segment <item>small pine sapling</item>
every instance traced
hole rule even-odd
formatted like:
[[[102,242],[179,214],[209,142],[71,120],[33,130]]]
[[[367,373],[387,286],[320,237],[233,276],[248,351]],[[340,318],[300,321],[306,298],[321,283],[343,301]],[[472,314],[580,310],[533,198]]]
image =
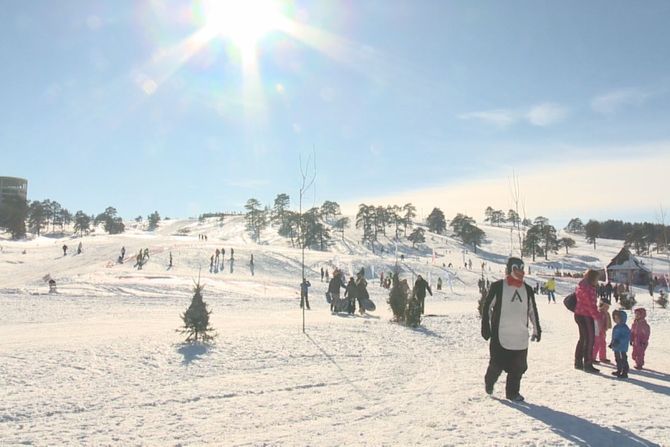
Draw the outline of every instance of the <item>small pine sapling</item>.
[[[204,288],[198,281],[193,289],[194,293],[191,304],[184,314],[181,315],[184,325],[179,332],[187,334],[186,342],[197,341],[207,342],[214,338],[213,329],[209,324],[209,317],[211,313],[207,308],[207,304],[203,301],[202,292]]]

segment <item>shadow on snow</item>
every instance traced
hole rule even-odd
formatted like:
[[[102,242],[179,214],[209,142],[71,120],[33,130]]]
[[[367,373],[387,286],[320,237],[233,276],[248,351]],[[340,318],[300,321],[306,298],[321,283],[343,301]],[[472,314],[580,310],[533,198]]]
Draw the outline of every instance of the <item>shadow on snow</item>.
[[[612,429],[573,415],[542,406],[524,402],[519,404],[500,399],[502,404],[519,411],[547,425],[553,432],[578,446],[599,446],[608,445],[617,446],[622,445],[631,446],[660,447],[659,444],[649,441],[629,431],[617,426]]]
[[[197,343],[183,343],[176,351],[183,356],[182,364],[187,365],[200,358],[209,351],[209,346],[205,344]]]

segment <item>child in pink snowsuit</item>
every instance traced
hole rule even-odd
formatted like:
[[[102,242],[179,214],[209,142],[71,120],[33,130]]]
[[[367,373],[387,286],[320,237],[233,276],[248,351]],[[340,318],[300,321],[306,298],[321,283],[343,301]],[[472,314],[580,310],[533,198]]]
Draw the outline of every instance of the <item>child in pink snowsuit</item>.
[[[650,328],[646,320],[646,310],[643,308],[637,308],[635,311],[635,317],[631,331],[631,344],[633,347],[632,357],[635,362],[635,369],[643,369],[645,353],[650,335]]]
[[[600,362],[610,363],[610,360],[606,358],[606,332],[612,327],[611,318],[608,311],[610,306],[606,301],[601,301],[598,307],[599,317],[594,320],[596,328],[593,352],[593,359],[596,363],[598,356]]]

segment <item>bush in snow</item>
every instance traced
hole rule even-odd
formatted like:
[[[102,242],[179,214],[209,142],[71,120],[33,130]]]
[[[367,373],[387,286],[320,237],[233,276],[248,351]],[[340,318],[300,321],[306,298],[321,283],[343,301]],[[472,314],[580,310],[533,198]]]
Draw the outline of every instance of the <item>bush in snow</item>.
[[[394,273],[392,279],[392,286],[389,295],[388,301],[394,316],[394,320],[398,322],[403,322],[405,317],[405,312],[408,294],[407,291],[408,288],[406,280],[400,281],[397,273]]]
[[[418,299],[413,292],[411,298],[407,301],[407,305],[405,311],[404,321],[406,326],[412,327],[416,327],[420,325],[421,319],[421,307]]]
[[[184,314],[181,316],[185,326],[179,332],[187,334],[186,342],[195,341],[199,339],[204,342],[214,339],[213,329],[209,324],[209,317],[211,313],[207,308],[207,304],[203,301],[202,290],[205,288],[198,283],[194,287],[194,293],[191,304]]]

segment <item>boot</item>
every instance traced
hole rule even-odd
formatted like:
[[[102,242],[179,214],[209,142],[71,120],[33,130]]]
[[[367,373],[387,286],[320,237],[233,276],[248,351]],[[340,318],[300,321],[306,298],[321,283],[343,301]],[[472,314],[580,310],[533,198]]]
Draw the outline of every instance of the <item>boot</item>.
[[[601,371],[598,369],[594,368],[592,364],[585,364],[584,369],[585,372],[590,373],[598,373]]]

